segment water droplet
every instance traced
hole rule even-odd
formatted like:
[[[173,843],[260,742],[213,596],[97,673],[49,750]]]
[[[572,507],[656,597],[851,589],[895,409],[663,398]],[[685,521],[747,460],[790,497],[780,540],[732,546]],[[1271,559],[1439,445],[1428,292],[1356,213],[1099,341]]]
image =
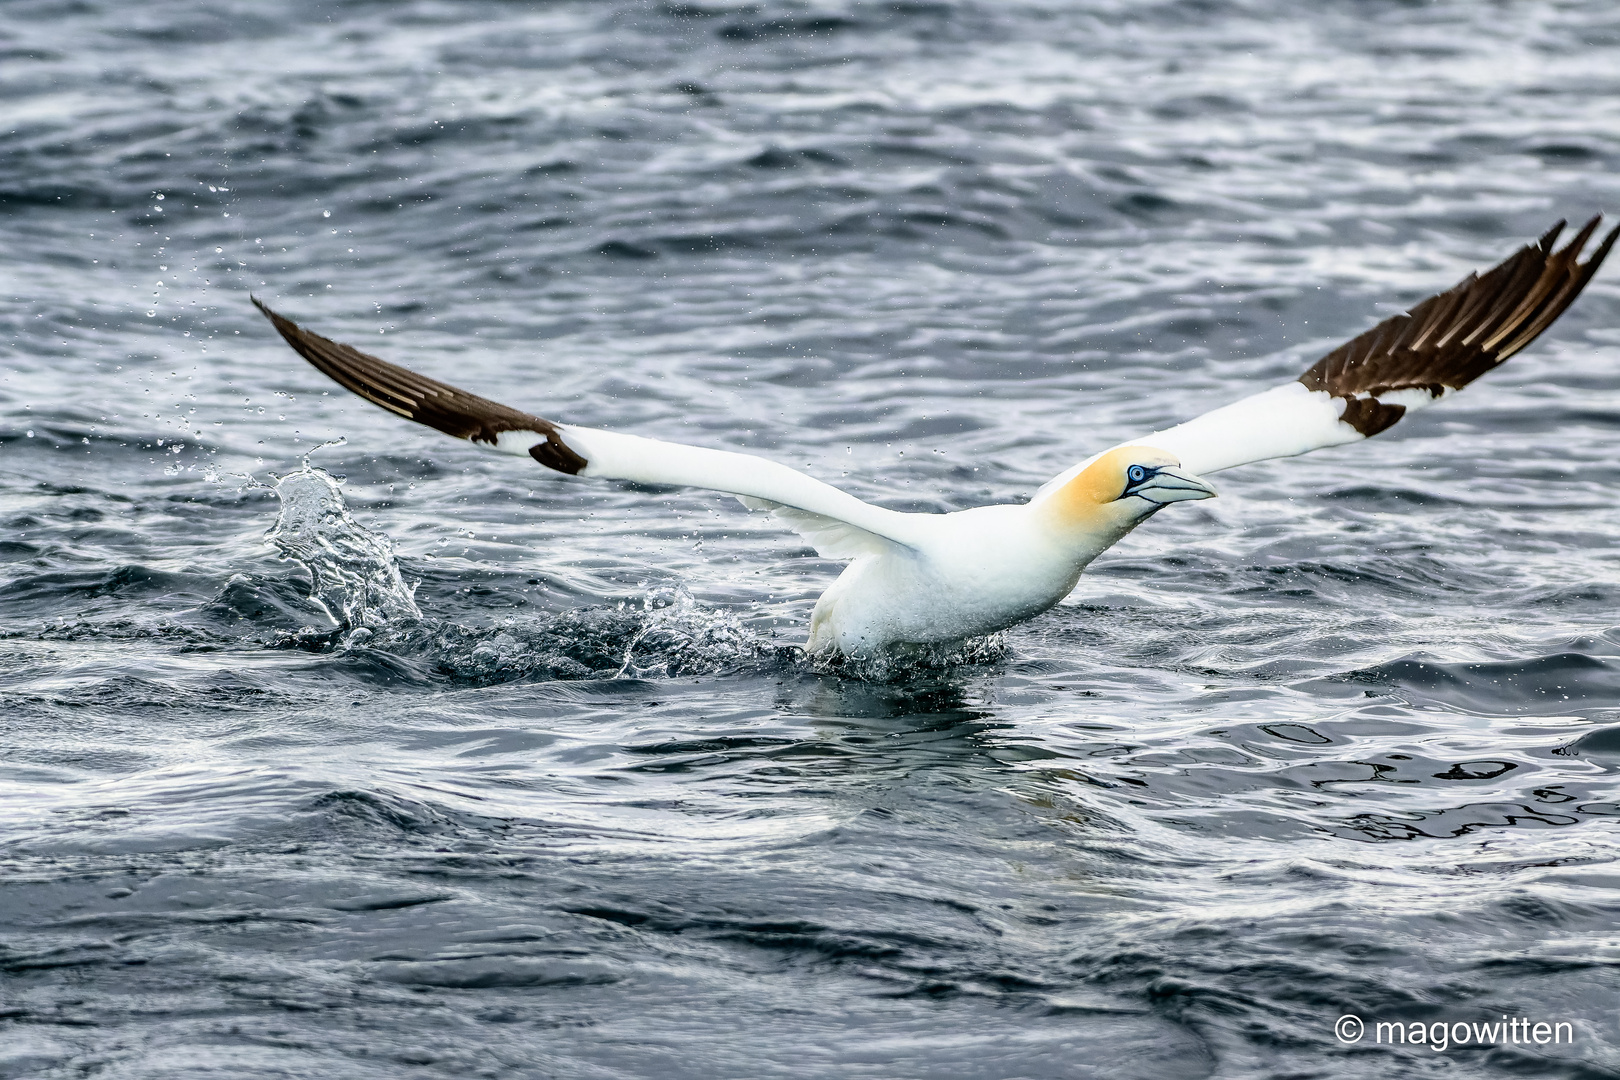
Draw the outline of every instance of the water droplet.
[[[322,213],[323,218],[331,218],[331,210],[323,210]]]

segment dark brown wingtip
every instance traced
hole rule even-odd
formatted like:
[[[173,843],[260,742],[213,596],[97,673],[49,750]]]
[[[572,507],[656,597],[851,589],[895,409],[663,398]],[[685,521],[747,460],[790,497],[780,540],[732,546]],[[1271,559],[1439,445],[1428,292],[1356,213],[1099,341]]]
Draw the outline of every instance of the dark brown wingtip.
[[[305,333],[297,324],[274,311],[261,301],[254,295],[250,294],[250,300],[259,311],[266,316],[281,336],[301,355],[305,355],[297,340]]]
[[[1598,227],[1602,220],[1602,214],[1597,214],[1586,223],[1564,248],[1557,253],[1560,256],[1568,256],[1573,259],[1577,257],[1587,242]]]
[[[1437,396],[1449,389],[1460,389],[1531,343],[1567,309],[1599,268],[1620,235],[1620,227],[1610,232],[1584,264],[1576,261],[1603,218],[1597,214],[1562,249],[1552,249],[1566,224],[1562,221],[1484,274],[1472,274],[1452,289],[1433,295],[1404,314],[1388,319],[1326,355],[1298,378],[1310,390],[1324,390],[1345,400],[1344,420],[1368,437],[1394,424],[1405,410],[1376,400],[1382,393],[1419,388]]]
[[[1620,236],[1620,224],[1608,232],[1585,264],[1586,269],[1584,272],[1589,279],[1601,266]]]
[[[437,381],[306,330],[250,295],[251,302],[266,316],[285,341],[310,364],[355,394],[392,412],[459,438],[495,445],[500,434],[509,431],[533,431],[545,439],[530,448],[530,455],[546,467],[569,474],[577,474],[589,463],[563,441],[556,424]]]

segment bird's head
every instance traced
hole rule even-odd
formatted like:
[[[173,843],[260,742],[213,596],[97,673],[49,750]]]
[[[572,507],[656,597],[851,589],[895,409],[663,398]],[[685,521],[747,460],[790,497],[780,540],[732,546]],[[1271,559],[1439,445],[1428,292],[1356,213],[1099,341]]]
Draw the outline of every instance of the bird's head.
[[[1125,446],[1104,453],[1042,502],[1055,523],[1066,532],[1077,532],[1109,545],[1169,503],[1210,498],[1217,494],[1205,480],[1181,468],[1179,458],[1165,451],[1145,446]]]

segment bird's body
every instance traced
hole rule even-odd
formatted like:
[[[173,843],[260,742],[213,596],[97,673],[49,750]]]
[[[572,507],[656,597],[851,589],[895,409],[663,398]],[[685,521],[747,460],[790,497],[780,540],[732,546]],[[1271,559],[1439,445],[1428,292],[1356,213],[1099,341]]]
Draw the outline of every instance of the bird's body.
[[[997,632],[1048,610],[1072,591],[1086,566],[1154,512],[1173,501],[1212,497],[1215,492],[1200,479],[1176,467],[1176,458],[1150,446],[1127,446],[1103,455],[1065,484],[1031,503],[984,506],[941,515],[910,514],[913,541],[857,557],[819,600],[811,617],[809,651],[868,657],[898,644],[938,645]],[[1131,470],[1142,473],[1141,481],[1132,483]]]
[[[808,647],[812,652],[867,656],[895,643],[935,645],[996,632],[1047,610],[1072,590],[1086,564],[1102,550],[1075,550],[1049,529],[1029,505],[995,505],[930,516],[916,548],[898,547],[854,560],[820,598],[811,617]]]
[[[1368,331],[1330,353],[1296,379],[1181,424],[1096,454],[1050,481],[1027,503],[979,507],[946,514],[910,514],[875,506],[790,468],[747,454],[707,449],[556,423],[484,399],[318,336],[259,305],[292,347],[340,384],[395,413],[501,452],[528,457],[561,474],[704,488],[735,494],[748,508],[771,511],[824,555],[850,563],[813,609],[807,647],[812,653],[872,657],[899,647],[945,644],[999,631],[1044,612],[1068,595],[1089,563],[1163,506],[1216,494],[1199,474],[1368,438],[1476,378],[1527,345],[1568,307],[1605,258],[1620,232],[1612,231],[1584,264],[1576,260],[1599,220],[1594,218],[1564,250],[1551,248],[1562,224],[1482,276],[1475,276]]]

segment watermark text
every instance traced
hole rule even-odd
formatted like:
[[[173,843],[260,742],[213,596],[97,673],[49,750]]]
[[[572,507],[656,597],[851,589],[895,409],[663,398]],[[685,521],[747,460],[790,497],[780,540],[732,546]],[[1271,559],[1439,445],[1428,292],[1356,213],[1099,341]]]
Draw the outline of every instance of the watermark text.
[[[1499,1020],[1462,1022],[1398,1022],[1376,1021],[1371,1025],[1372,1042],[1381,1045],[1427,1046],[1433,1052],[1444,1052],[1453,1047],[1468,1046],[1535,1045],[1574,1044],[1573,1024],[1566,1021],[1540,1021],[1503,1014]],[[1361,1042],[1369,1032],[1367,1024],[1356,1014],[1344,1014],[1334,1024],[1334,1034],[1341,1043],[1352,1044]]]

